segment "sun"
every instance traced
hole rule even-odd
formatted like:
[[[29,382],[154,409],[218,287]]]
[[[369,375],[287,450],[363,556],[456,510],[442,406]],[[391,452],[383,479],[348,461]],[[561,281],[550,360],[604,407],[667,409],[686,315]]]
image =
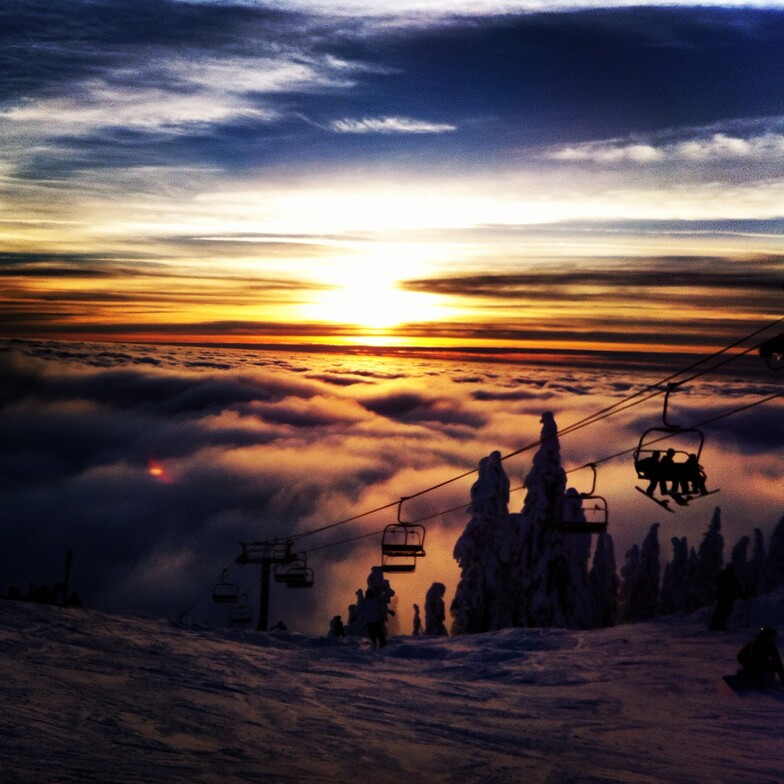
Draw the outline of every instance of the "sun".
[[[424,292],[407,290],[401,286],[407,264],[398,257],[391,259],[387,253],[381,255],[377,253],[371,256],[346,261],[334,267],[324,288],[315,295],[311,301],[302,307],[302,316],[308,320],[326,323],[351,325],[371,331],[389,330],[406,323],[432,322],[444,317],[444,306],[437,295]]]
[[[333,323],[349,324],[373,330],[389,329],[410,322],[430,321],[437,317],[434,312],[434,305],[430,296],[423,293],[406,291],[376,280],[359,280],[347,285],[341,286],[325,291],[308,307],[309,317],[319,321]]]

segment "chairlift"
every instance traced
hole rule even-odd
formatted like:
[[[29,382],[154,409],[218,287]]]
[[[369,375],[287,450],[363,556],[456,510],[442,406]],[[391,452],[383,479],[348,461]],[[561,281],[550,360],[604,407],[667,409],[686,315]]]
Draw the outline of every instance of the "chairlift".
[[[408,573],[415,571],[417,559],[426,555],[424,548],[425,530],[423,525],[402,521],[401,516],[402,503],[408,498],[401,498],[398,505],[397,522],[386,526],[383,532],[381,546],[382,562],[381,566],[383,572]]]
[[[719,490],[708,491],[705,486],[705,473],[699,462],[704,443],[704,436],[701,430],[695,427],[685,427],[668,421],[667,414],[669,395],[679,384],[671,383],[667,388],[664,400],[661,426],[652,427],[644,431],[634,452],[634,463],[638,478],[649,481],[647,489],[636,486],[637,490],[669,512],[674,512],[669,506],[670,499],[680,506],[685,506],[694,498],[712,494]],[[659,441],[674,439],[675,446],[664,449],[658,446]],[[657,489],[661,497],[654,496]]]
[[[312,568],[308,567],[306,556],[303,554],[298,556],[291,562],[287,564],[278,564],[275,566],[274,577],[275,581],[283,584],[290,588],[313,588],[314,580]]]
[[[568,494],[564,496],[558,529],[566,533],[587,534],[601,534],[607,530],[608,522],[608,509],[606,499],[595,493],[597,473],[595,464],[588,464],[593,473],[593,479],[590,491],[577,493],[572,496]]]
[[[249,626],[253,620],[253,611],[247,602],[247,595],[244,594],[241,602],[230,610],[228,619],[230,625],[234,626],[243,627]]]
[[[297,556],[292,552],[293,541],[289,540],[282,541],[275,540],[261,542],[241,543],[242,552],[236,559],[236,563],[240,565],[270,563],[279,564],[292,562]]]
[[[239,590],[236,584],[226,580],[226,573],[229,569],[224,569],[220,578],[214,585],[212,597],[214,602],[221,603],[236,603],[238,599]]]
[[[770,369],[776,371],[784,369],[784,332],[767,340],[759,346],[759,355],[763,358]]]

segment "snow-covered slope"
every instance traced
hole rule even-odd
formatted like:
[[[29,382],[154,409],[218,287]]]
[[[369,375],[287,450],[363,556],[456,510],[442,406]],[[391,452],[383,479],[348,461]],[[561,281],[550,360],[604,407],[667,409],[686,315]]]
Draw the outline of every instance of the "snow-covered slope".
[[[144,617],[126,617],[0,601],[0,755],[2,784],[201,782],[371,782],[471,782],[630,783],[780,784],[784,775],[784,692],[761,692],[739,696],[725,687],[721,676],[735,670],[735,652],[760,624],[784,625],[784,597],[778,594],[755,602],[749,622],[745,605],[739,608],[736,631],[707,632],[705,614],[597,631],[513,630],[448,638],[396,638],[379,654],[355,640],[336,641],[284,633],[267,634],[207,631]]]

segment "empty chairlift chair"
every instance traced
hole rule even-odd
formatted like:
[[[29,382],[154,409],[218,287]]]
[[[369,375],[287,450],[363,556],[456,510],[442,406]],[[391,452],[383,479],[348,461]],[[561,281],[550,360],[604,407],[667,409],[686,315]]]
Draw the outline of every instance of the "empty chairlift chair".
[[[230,610],[228,619],[231,626],[242,627],[250,626],[253,620],[253,611],[247,601],[247,595],[243,595],[242,601],[235,606]]]
[[[214,584],[212,596],[213,600],[218,603],[237,603],[239,596],[239,591],[238,586],[234,583],[226,580],[227,568],[222,573],[221,578]]]
[[[560,523],[558,527],[562,532],[581,534],[600,534],[606,532],[608,525],[608,506],[605,498],[595,493],[597,472],[595,464],[590,464],[593,474],[593,478],[591,490],[587,492],[578,492],[573,490],[565,495],[562,504]]]
[[[314,584],[313,569],[307,566],[307,560],[305,554],[296,557],[291,563],[285,564],[277,564],[275,568],[274,577],[275,581],[283,584],[289,588],[312,588]]]
[[[386,572],[407,573],[415,571],[418,558],[425,556],[424,544],[426,529],[420,524],[406,522],[401,519],[401,511],[402,503],[408,499],[402,498],[398,506],[398,522],[386,526],[382,535],[381,551],[382,559],[382,570]]]

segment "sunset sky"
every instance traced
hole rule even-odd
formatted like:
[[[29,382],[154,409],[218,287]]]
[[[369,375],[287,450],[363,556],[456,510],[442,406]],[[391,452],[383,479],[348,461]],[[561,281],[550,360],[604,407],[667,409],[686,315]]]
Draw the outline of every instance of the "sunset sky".
[[[542,412],[551,410],[561,428],[625,399],[693,361],[746,338],[779,334],[784,307],[784,3],[624,3],[427,0],[263,3],[252,0],[6,0],[0,7],[0,590],[59,579],[65,551],[74,550],[74,583],[90,608],[177,614],[211,585],[245,540],[294,535],[392,503],[393,509],[310,539],[320,589],[307,599],[276,594],[277,607],[313,633],[345,609],[379,557],[379,530],[393,520],[395,501],[456,476],[464,478],[410,503],[406,515],[429,518],[426,564],[398,588],[405,615],[435,580],[455,587],[454,543],[466,525],[473,469],[495,449],[507,455],[538,439]],[[720,503],[728,556],[737,539],[759,528],[767,538],[782,514],[784,420],[780,377],[753,355],[683,386],[671,404],[678,423],[699,423],[738,407],[740,412],[706,427],[705,469],[717,494],[670,515],[635,491],[636,473],[628,453],[645,429],[661,422],[660,398],[562,440],[562,459],[574,488],[590,489],[587,463],[601,461],[597,490],[608,500],[617,561],[659,521],[664,562],[674,535],[696,546]],[[514,486],[510,510],[520,511],[531,452],[503,463]]]
[[[11,337],[240,344],[412,346],[493,351],[704,352],[781,315],[784,247],[784,3],[661,3],[456,2],[381,2],[120,1],[6,2],[0,12],[0,335]]]

